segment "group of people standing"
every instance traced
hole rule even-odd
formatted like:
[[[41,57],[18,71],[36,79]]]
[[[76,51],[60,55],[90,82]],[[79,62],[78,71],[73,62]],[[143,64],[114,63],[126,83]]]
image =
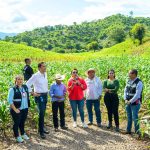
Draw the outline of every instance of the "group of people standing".
[[[60,74],[55,74],[55,81],[48,90],[48,81],[46,71],[46,63],[42,62],[38,64],[38,72],[34,74],[32,68],[30,67],[31,61],[30,59],[25,59],[26,66],[24,68],[24,78],[26,82],[23,84],[23,75],[17,75],[15,78],[15,83],[14,87],[10,88],[8,95],[8,99],[10,106],[10,112],[14,123],[13,127],[14,135],[16,138],[17,142],[21,143],[25,140],[29,140],[28,136],[25,132],[24,128],[30,104],[30,95],[34,96],[35,101],[37,105],[39,115],[38,126],[38,130],[41,138],[44,139],[47,137],[44,135],[49,133],[44,126],[44,118],[46,109],[46,105],[48,100],[48,94],[50,95],[52,104],[53,122],[56,133],[59,129],[58,112],[59,109],[60,119],[60,126],[62,130],[67,130],[68,128],[65,123],[65,101],[68,91],[68,97],[72,111],[73,123],[73,127],[76,128],[77,126],[77,109],[80,115],[81,121],[81,125],[84,129],[93,124],[93,105],[95,111],[97,126],[101,128],[102,124],[100,106],[100,100],[102,97],[102,91],[104,91],[104,101],[107,109],[108,115],[108,122],[107,129],[112,128],[112,118],[114,115],[115,126],[115,130],[119,133],[119,115],[118,111],[119,105],[119,99],[117,94],[119,87],[119,81],[115,77],[115,70],[109,70],[107,79],[102,83],[99,77],[96,76],[96,69],[91,68],[86,71],[87,78],[85,79],[81,78],[78,73],[78,69],[73,69],[71,72],[71,76],[66,87],[64,83],[62,82],[65,78],[65,76]],[[140,108],[141,100],[142,89],[143,85],[141,80],[137,76],[138,72],[134,69],[129,71],[129,79],[125,88],[124,93],[124,98],[126,105],[126,109],[128,121],[127,125],[126,134],[131,134],[132,122],[134,120],[135,133],[140,134],[138,119],[138,113]],[[89,122],[86,125],[84,117],[84,107],[85,103],[87,109]],[[20,128],[20,133],[18,132]]]

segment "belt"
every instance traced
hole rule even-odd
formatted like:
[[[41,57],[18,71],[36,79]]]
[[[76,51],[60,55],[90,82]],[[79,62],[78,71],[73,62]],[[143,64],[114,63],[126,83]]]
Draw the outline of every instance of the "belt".
[[[42,95],[47,95],[49,93],[45,92],[47,93],[36,93]]]

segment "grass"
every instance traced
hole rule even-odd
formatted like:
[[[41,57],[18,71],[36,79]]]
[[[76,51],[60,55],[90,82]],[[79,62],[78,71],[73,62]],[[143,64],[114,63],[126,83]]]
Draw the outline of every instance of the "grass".
[[[141,56],[145,58],[148,58],[150,55],[150,39],[146,39],[144,43],[142,45],[138,46],[131,41],[132,40],[127,40],[110,48],[106,48],[101,50],[102,51],[94,52],[90,52],[66,54],[60,54],[53,52],[49,51],[45,51],[40,49],[35,48],[19,44],[16,44],[8,42],[0,41],[0,53],[1,53],[0,57],[0,61],[12,61],[17,62],[22,61],[27,57],[31,58],[32,60],[39,61],[54,61],[58,60],[71,61],[77,61],[99,58],[99,57],[103,57],[126,56]]]

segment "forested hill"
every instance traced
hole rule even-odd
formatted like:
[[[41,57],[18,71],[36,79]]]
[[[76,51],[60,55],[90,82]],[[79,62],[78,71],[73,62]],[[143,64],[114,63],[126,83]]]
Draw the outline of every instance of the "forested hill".
[[[113,15],[100,20],[93,21],[91,22],[84,22],[78,25],[75,21],[74,24],[70,26],[64,25],[46,26],[41,28],[37,28],[32,31],[28,31],[21,33],[16,36],[12,37],[6,37],[5,40],[8,41],[16,43],[21,43],[29,46],[36,47],[42,49],[49,50],[57,52],[80,52],[87,51],[91,50],[90,45],[91,47],[91,43],[95,46],[94,49],[100,49],[108,47],[110,47],[125,40],[125,39],[129,37],[129,35],[130,31],[135,24],[138,23],[144,24],[144,27],[145,25],[147,31],[150,31],[150,18],[138,17],[135,18],[131,16],[126,16],[119,14],[115,15]]]

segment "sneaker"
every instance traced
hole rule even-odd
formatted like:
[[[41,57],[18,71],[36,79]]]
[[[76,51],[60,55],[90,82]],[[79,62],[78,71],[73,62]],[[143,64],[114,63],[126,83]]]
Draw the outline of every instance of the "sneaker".
[[[59,132],[59,129],[57,128],[54,129],[55,132]]]
[[[88,126],[86,123],[82,123],[82,126],[83,128],[87,128]]]
[[[75,121],[73,124],[74,129],[75,128],[77,127],[77,123]]]
[[[108,129],[112,128],[112,123],[108,123],[107,128]]]
[[[116,127],[115,130],[116,132],[120,132],[120,131],[119,127]]]
[[[64,126],[60,128],[63,130],[67,130],[69,128],[65,126]]]
[[[22,134],[22,138],[25,140],[29,140],[30,139],[25,133],[23,136]]]
[[[87,126],[88,125],[93,125],[93,123],[92,122],[88,122]]]
[[[24,141],[21,136],[18,136],[16,139],[16,140],[18,143],[22,143]]]
[[[102,127],[101,123],[97,123],[98,128],[99,127]]]
[[[40,133],[40,137],[43,139],[46,139],[46,137],[43,132],[41,135]]]

